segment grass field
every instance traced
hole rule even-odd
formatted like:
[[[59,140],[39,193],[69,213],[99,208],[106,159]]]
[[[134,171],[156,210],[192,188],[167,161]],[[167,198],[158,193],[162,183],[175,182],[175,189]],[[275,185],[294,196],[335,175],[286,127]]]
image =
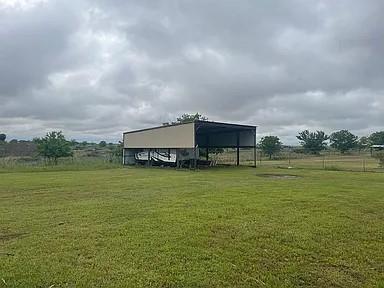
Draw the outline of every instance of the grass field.
[[[264,168],[244,168],[214,168],[197,171],[133,168],[79,171],[47,171],[0,173],[0,287],[384,287],[384,173],[372,173]],[[275,177],[270,174],[291,174],[299,177]]]

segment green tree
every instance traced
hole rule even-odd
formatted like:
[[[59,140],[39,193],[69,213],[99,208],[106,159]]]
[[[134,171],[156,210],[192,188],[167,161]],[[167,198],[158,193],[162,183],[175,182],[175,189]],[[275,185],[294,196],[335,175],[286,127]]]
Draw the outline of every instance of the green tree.
[[[186,123],[191,122],[195,120],[199,120],[206,121],[208,120],[208,118],[198,113],[194,113],[196,114],[184,114],[177,118],[177,123]]]
[[[266,136],[261,139],[259,144],[261,149],[263,152],[264,153],[269,156],[269,159],[272,159],[272,155],[273,155],[281,151],[282,147],[282,143],[280,141],[279,137],[275,136]]]
[[[0,142],[5,142],[6,138],[6,134],[2,133],[0,135]]]
[[[100,147],[106,147],[107,145],[106,141],[100,141],[99,144]]]
[[[303,147],[306,152],[309,152],[313,154],[319,154],[319,152],[325,149],[327,145],[325,142],[330,138],[322,131],[310,132],[309,130],[305,130],[301,132],[300,132],[298,136],[296,136],[300,141],[300,143]]]
[[[167,122],[163,123],[163,126],[165,126],[182,123],[188,123],[197,120],[207,121],[208,119],[207,117],[203,116],[200,114],[199,113],[191,114],[184,113],[179,117],[177,117],[176,121],[170,122],[172,123]]]
[[[372,133],[369,137],[369,140],[371,145],[384,145],[384,131],[378,131],[380,132],[376,132]]]
[[[369,138],[365,136],[362,136],[358,141],[357,145],[359,150],[359,151],[364,150],[369,147],[370,143]]]
[[[66,140],[64,136],[61,131],[53,131],[48,133],[47,133],[45,137],[41,138],[33,139],[37,143],[37,147],[39,154],[48,159],[49,163],[57,164],[58,159],[62,157],[68,157],[73,155],[70,142]]]
[[[330,146],[338,150],[342,153],[344,153],[351,149],[356,147],[357,145],[357,139],[359,138],[347,130],[341,130],[331,134],[329,140],[330,138]]]

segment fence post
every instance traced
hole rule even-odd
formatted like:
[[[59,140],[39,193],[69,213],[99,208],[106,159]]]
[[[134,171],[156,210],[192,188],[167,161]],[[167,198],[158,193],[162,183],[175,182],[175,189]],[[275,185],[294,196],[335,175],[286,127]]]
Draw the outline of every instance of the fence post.
[[[326,168],[325,155],[323,157],[323,168],[325,171]]]
[[[363,172],[366,172],[366,166],[365,159],[364,156],[362,161],[363,165]]]
[[[288,165],[290,168],[291,164],[291,150],[289,150],[288,157]]]

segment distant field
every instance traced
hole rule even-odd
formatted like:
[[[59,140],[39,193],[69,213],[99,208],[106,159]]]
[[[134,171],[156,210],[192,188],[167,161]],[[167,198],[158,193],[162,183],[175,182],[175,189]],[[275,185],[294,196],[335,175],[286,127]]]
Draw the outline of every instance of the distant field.
[[[384,173],[367,173],[318,170],[234,167],[236,168],[213,168],[197,171],[166,169],[125,168],[100,170],[13,172],[0,174],[0,287],[384,287]],[[290,174],[279,178],[274,174]]]
[[[325,153],[319,156],[293,153],[290,155],[286,152],[276,156],[283,159],[277,159],[269,160],[267,157],[263,156],[260,162],[260,155],[258,152],[258,158],[257,165],[264,167],[282,167],[286,168],[288,167],[304,169],[314,169],[352,171],[359,171],[384,172],[384,169],[379,166],[379,161],[366,152],[361,154],[356,153],[348,155],[349,154],[344,155],[337,153]],[[216,158],[218,163],[236,164],[236,154],[234,150],[211,157]],[[253,151],[246,150],[240,152],[241,165],[253,165]]]

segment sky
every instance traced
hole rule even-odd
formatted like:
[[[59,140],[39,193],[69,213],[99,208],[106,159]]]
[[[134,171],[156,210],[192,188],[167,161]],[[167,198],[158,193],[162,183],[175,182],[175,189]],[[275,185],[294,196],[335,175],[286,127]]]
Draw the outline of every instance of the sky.
[[[176,0],[170,1],[128,0],[0,0],[0,133],[6,133],[8,138],[29,139],[42,136],[50,130],[62,130],[68,139],[116,142],[122,138],[122,132],[154,126],[173,120],[181,114],[199,112],[211,120],[258,125],[259,136],[278,135],[285,144],[297,144],[296,134],[304,129],[323,130],[328,133],[345,128],[361,137],[384,128],[384,0],[340,0],[336,1],[302,0],[230,0]]]

